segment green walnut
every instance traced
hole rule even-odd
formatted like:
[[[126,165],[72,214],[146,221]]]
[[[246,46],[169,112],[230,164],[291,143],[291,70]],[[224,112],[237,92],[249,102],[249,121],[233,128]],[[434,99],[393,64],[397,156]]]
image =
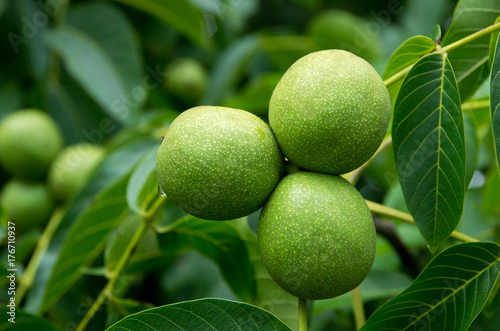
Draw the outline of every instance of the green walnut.
[[[258,241],[264,265],[271,276],[284,290],[297,297],[309,300],[318,300],[332,298],[348,292],[360,285],[370,271],[375,257],[376,245],[376,232],[371,214],[362,196],[349,182],[339,176],[308,172],[298,172],[287,176],[280,182],[263,209],[258,223]]]
[[[375,152],[385,136],[391,115],[391,104],[389,94],[382,79],[371,65],[363,59],[343,50],[326,50],[309,54],[300,59],[289,68],[276,87],[270,101],[269,117],[270,125],[285,157],[298,166],[307,170],[332,174],[341,174],[350,172],[365,163]]]
[[[81,188],[86,182],[93,171],[105,155],[105,149],[99,146],[86,143],[79,144],[67,147],[59,153],[54,161],[50,166],[48,178],[49,186],[54,195],[60,200],[63,201]]]
[[[0,123],[0,164],[6,171],[19,177],[30,179],[41,178],[46,172],[49,166],[59,151],[63,146],[63,140],[62,135],[57,125],[50,116],[38,110],[29,109],[14,112],[5,117]]]
[[[16,179],[12,179],[7,182],[2,191],[0,202],[2,207],[8,216],[10,221],[16,222],[16,228],[22,231],[33,226],[43,226],[48,220],[55,206],[54,201],[46,185],[36,182],[27,182]]]
[[[246,216],[262,207],[282,177],[284,169],[284,160],[270,127],[256,116],[243,110],[222,107],[200,106],[185,111],[174,120],[167,132],[157,154],[156,167],[160,187],[170,199],[187,212],[197,217],[210,220],[228,220]]]
[[[195,101],[199,99],[205,90],[208,80],[208,76],[203,66],[196,60],[188,58],[181,58],[169,64],[166,69],[167,74],[164,83],[166,89],[175,95],[187,101]]]

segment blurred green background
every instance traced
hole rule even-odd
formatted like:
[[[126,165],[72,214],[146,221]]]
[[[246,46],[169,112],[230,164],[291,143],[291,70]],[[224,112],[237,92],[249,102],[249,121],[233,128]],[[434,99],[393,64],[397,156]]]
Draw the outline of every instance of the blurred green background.
[[[47,113],[56,121],[64,136],[65,146],[83,142],[105,146],[108,152],[143,137],[153,137],[159,143],[169,124],[180,112],[197,105],[217,105],[243,109],[266,119],[269,100],[275,86],[288,67],[305,54],[322,49],[341,48],[363,57],[382,74],[391,54],[407,39],[415,35],[430,35],[436,23],[445,29],[450,22],[456,1],[448,0],[164,0],[71,1],[65,0],[0,0],[0,119],[21,108],[37,108]],[[124,278],[123,292],[138,301],[130,302],[123,299],[121,308],[126,310],[107,317],[108,323],[125,315],[151,306],[210,296],[237,299],[224,280],[216,264],[198,253],[188,252],[172,258],[164,254],[161,259],[153,257]],[[368,315],[390,296],[407,287],[419,270],[431,257],[417,229],[400,223],[396,230],[418,261],[400,261],[393,244],[380,236],[374,271],[364,285],[366,307]],[[366,198],[400,209],[405,207],[390,148],[376,159],[359,181],[357,187]],[[68,327],[78,322],[104,284],[104,278],[92,276],[95,268],[84,277],[50,310],[48,318],[55,325]],[[349,297],[343,296],[334,301],[319,301],[314,307],[313,330],[354,330]],[[473,181],[472,189],[468,194],[461,230],[482,239],[491,237],[487,223],[499,215],[496,209],[484,217],[478,181]],[[27,261],[42,229],[32,229],[19,238],[18,262]],[[493,323],[486,314],[475,322],[475,330],[493,331],[500,321],[498,312]],[[488,169],[492,162],[488,151],[481,154],[478,170]],[[183,213],[170,203],[164,212],[179,217]],[[101,312],[91,325],[103,326],[105,317]],[[11,177],[0,170],[0,187]],[[470,221],[479,217],[485,220],[471,227]],[[250,224],[255,227],[258,214],[250,216]],[[132,217],[122,230],[136,223]],[[93,265],[103,264],[102,255]]]
[[[5,37],[0,40],[0,118],[14,110],[25,107],[39,108],[51,114],[61,126],[68,144],[83,141],[100,143],[112,136],[122,127],[136,124],[145,113],[160,109],[167,109],[178,112],[199,104],[224,105],[245,109],[265,118],[270,94],[284,71],[301,56],[320,49],[343,48],[363,57],[381,72],[393,51],[406,39],[417,34],[427,34],[436,23],[445,24],[452,14],[454,1],[406,0],[376,1],[280,0],[260,1],[256,0],[104,1],[73,1],[68,5],[68,0],[27,0],[11,1],[1,0],[0,5],[0,29]],[[99,129],[105,117],[114,121],[105,130]]]

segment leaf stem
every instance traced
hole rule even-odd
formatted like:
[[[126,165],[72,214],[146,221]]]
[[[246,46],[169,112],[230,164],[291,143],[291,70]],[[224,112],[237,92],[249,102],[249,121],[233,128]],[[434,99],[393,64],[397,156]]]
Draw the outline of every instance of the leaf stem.
[[[482,100],[468,101],[462,104],[462,110],[465,111],[472,111],[477,110],[483,108],[489,108],[490,106],[490,100],[488,99],[484,100]]]
[[[428,54],[439,53],[444,53],[452,51],[462,46],[479,38],[483,37],[500,30],[500,21],[484,29],[478,31],[453,43],[443,47],[436,46],[436,48]],[[384,138],[384,141],[375,154],[359,168],[350,173],[345,176],[352,184],[355,184],[368,165],[374,158],[378,154],[385,148],[384,143],[386,140],[391,138],[391,136]],[[414,64],[414,63],[385,80],[384,83],[388,88],[405,77],[406,74],[410,71]],[[463,110],[471,110],[489,106],[489,101],[486,100],[482,101],[468,102],[464,103]],[[390,144],[393,140],[390,140],[386,143]]]
[[[413,218],[410,214],[388,207],[368,200],[365,200],[369,208],[373,213],[389,217],[411,224],[415,225]],[[460,241],[465,242],[479,242],[479,240],[477,239],[457,231],[453,231],[450,236],[451,237]]]
[[[409,71],[410,71],[414,64],[411,64],[411,65],[403,69],[397,73],[385,80],[384,79],[384,83],[386,86],[388,88],[393,85],[400,80],[404,78]],[[433,52],[429,53],[430,54]]]
[[[83,331],[96,313],[97,313],[106,298],[111,297],[115,285],[122,273],[134,250],[146,231],[150,226],[158,212],[167,200],[167,198],[159,195],[149,212],[144,217],[138,229],[128,244],[110,276],[106,285],[79,324],[75,330],[76,331]]]
[[[154,218],[163,205],[167,202],[167,197],[165,196],[159,196],[161,197],[157,198],[153,205],[152,205],[150,210],[146,213],[144,217],[146,220],[150,220],[154,219]]]
[[[443,47],[439,50],[439,52],[446,53],[461,47],[462,46],[472,41],[476,40],[480,38],[488,35],[499,30],[500,30],[500,22],[489,26],[488,27],[478,31],[461,39],[460,39],[453,43]]]
[[[53,213],[38,242],[34,252],[28,264],[24,274],[20,281],[18,290],[16,294],[16,300],[20,303],[31,286],[33,282],[36,272],[54,234],[64,216],[65,212],[64,208],[57,208]]]
[[[392,143],[392,138],[391,136],[387,136],[382,142],[378,149],[377,150],[372,156],[369,160],[366,161],[363,165],[349,173],[342,176],[344,177],[350,181],[352,185],[355,185],[358,180],[371,162],[380,154],[389,147]]]
[[[500,30],[500,22],[489,26],[485,28],[463,38],[453,43],[443,47],[436,47],[436,49],[428,54],[439,53],[444,53],[449,52],[461,47],[466,44],[488,35],[492,33]],[[405,77],[406,74],[410,71],[414,64],[412,64],[390,77],[384,81],[386,87],[389,87]]]
[[[360,287],[359,286],[353,290],[351,291],[353,310],[354,318],[355,320],[356,330],[359,330],[366,322],[365,314],[361,293]]]
[[[298,330],[301,331],[307,331],[307,300],[299,298],[298,310],[299,316],[299,326]]]
[[[155,191],[151,191],[151,193],[147,196],[146,197],[140,209],[141,215],[141,216],[145,217],[146,216],[147,218],[147,210],[149,206],[150,206],[152,202],[158,194],[159,193]]]

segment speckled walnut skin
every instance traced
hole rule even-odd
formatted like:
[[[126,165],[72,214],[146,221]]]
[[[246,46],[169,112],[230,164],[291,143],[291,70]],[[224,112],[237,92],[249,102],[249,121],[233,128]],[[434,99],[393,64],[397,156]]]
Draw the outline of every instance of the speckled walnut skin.
[[[332,298],[348,292],[360,285],[371,269],[375,257],[376,245],[376,232],[371,214],[362,196],[348,181],[338,176],[308,172],[297,172],[286,177],[281,181],[267,202],[261,214],[258,226],[258,240],[263,262],[271,277],[284,289],[291,294],[302,299],[317,300]]]
[[[210,106],[199,106],[185,111],[175,119],[169,128],[159,149],[156,161],[159,184],[168,197],[188,213],[200,218],[211,220],[228,220],[243,217],[261,208],[282,177],[284,170],[284,160],[270,127],[256,116],[243,110]]]
[[[386,133],[391,115],[391,104],[389,94],[381,78],[372,66],[363,59],[343,50],[325,50],[306,55],[293,64],[284,75],[274,91],[270,102],[269,117],[270,125],[285,157],[302,168],[313,171],[332,174],[344,174],[356,169],[368,160],[378,148]]]

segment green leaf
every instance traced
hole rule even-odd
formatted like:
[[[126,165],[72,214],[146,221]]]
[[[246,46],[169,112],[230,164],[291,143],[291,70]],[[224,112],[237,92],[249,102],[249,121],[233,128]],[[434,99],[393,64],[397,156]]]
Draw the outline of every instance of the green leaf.
[[[433,40],[436,41],[440,40],[441,38],[442,33],[441,28],[439,24],[435,24],[428,33],[427,35]]]
[[[7,8],[7,0],[0,0],[0,17],[2,16]]]
[[[495,31],[490,35],[489,46],[489,65],[491,69],[492,65],[492,64],[495,58],[496,46],[498,37],[500,33],[499,31]],[[500,22],[500,14],[495,21],[494,23],[496,24]]]
[[[433,51],[436,45],[432,39],[424,36],[414,36],[407,40],[401,45],[396,50],[391,56],[383,74],[382,77],[385,80],[393,76],[402,70],[412,65],[425,55],[426,55]],[[394,104],[402,83],[402,82],[400,81],[388,87],[391,98]]]
[[[113,149],[111,151],[101,163],[89,179],[86,186],[73,198],[72,205],[79,205],[81,200],[94,201],[97,194],[106,190],[115,185],[125,177],[129,177],[136,166],[147,154],[151,149],[158,145],[158,140],[147,137],[145,138],[142,137],[127,141],[127,143]]]
[[[165,1],[159,0],[115,0],[143,11],[161,20],[167,24],[172,26],[192,40],[195,43],[201,46],[206,46],[210,43],[205,29],[205,22],[202,13],[194,7],[191,4],[188,0]]]
[[[478,125],[476,120],[471,114],[463,112],[464,124],[464,128],[466,147],[466,180],[465,184],[467,188],[470,182],[477,167],[478,163],[480,145],[478,133]]]
[[[500,187],[500,173],[496,169],[492,169],[487,175],[485,184],[482,191],[482,208],[484,212],[488,215],[495,216],[500,216],[500,202],[499,198],[498,191]]]
[[[113,60],[99,44],[87,34],[80,30],[69,26],[61,26],[56,29],[48,31],[44,34],[44,40],[50,48],[61,56],[66,68],[69,73],[106,112],[110,116],[121,123],[126,124],[133,124],[137,116],[137,110],[123,103],[123,98],[131,93],[127,88],[118,68],[113,62]]]
[[[20,91],[19,86],[14,82],[9,82],[11,83],[3,84],[0,90],[0,120],[5,116],[13,111],[20,109],[22,104],[22,95]]]
[[[483,210],[483,188],[476,188],[472,187],[467,190],[465,199],[464,210],[460,223],[456,230],[477,239],[484,240],[494,240],[495,231],[492,225],[497,222],[494,216],[487,215]]]
[[[248,111],[260,116],[267,116],[270,98],[275,88],[283,74],[274,72],[273,73],[269,73],[259,76],[251,81],[234,97],[224,102],[224,106]]]
[[[256,14],[259,8],[259,0],[232,1],[222,0],[188,0],[192,5],[196,7],[202,12],[205,19],[205,24],[207,28],[209,36],[213,36],[214,33],[220,29],[221,33],[232,38],[241,34],[241,33],[247,26],[247,20],[251,17]]]
[[[296,3],[307,7],[311,9],[317,9],[320,5],[321,7],[321,1],[319,0],[291,0]]]
[[[260,42],[260,36],[256,35],[248,35],[235,41],[231,44],[219,55],[215,63],[210,77],[210,81],[201,100],[200,104],[205,105],[216,104],[225,99],[231,90],[235,87],[242,73],[250,61],[255,58],[261,45]]]
[[[360,286],[361,293],[363,302],[366,302],[379,299],[385,299],[397,295],[408,287],[411,283],[411,279],[405,274],[391,270],[386,270],[375,268],[373,268],[368,276]],[[348,308],[352,307],[352,294],[350,292],[335,298],[324,300],[316,301],[313,308],[315,314],[321,313],[330,310]]]
[[[167,199],[164,208],[160,211],[158,216],[155,221],[154,226],[156,228],[160,231],[165,228],[166,228],[177,221],[189,215],[181,209],[171,200]]]
[[[313,46],[324,50],[331,49],[342,49],[350,52],[364,59],[369,62],[379,59],[383,53],[381,38],[379,33],[366,33],[369,29],[365,28],[371,24],[362,17],[348,11],[337,9],[326,9],[326,7],[308,21],[306,28],[306,33],[317,46]]]
[[[112,5],[108,3],[91,3],[74,6],[70,6],[68,12],[65,23],[74,27],[82,31],[98,43],[101,48],[111,60],[118,72],[127,92],[116,104],[115,108],[122,107],[128,107],[134,113],[141,109],[146,99],[147,93],[147,86],[144,85],[143,80],[145,75],[144,70],[144,62],[142,58],[138,41],[134,30],[131,24],[123,13]]]
[[[2,317],[2,321],[0,323],[0,330],[19,331],[31,330],[42,331],[56,331],[57,329],[53,327],[47,322],[43,319],[39,317],[33,315],[27,314],[17,308],[15,312],[15,323],[11,323],[8,319],[12,317],[9,314],[9,309],[4,307],[0,307],[0,313]]]
[[[500,273],[500,246],[492,242],[481,242],[456,245],[444,251],[435,257],[415,280],[410,287],[378,309],[369,319],[360,331],[399,330],[418,330],[465,331],[481,311],[494,287]]]
[[[171,298],[171,302],[177,302],[199,298],[216,297],[231,300],[238,300],[224,279],[217,264],[208,258],[195,251],[181,253],[177,256],[170,256],[170,260],[165,264],[169,267],[163,268],[164,272],[162,277],[169,280],[162,283],[161,290],[164,296]],[[203,273],[203,277],[199,276]]]
[[[65,141],[68,145],[78,143],[82,141],[87,141],[94,144],[101,144],[121,127],[117,122],[106,116],[102,109],[81,88],[78,83],[66,74],[61,74],[61,82],[48,81],[45,86],[45,95],[50,115],[56,120],[64,135]]]
[[[126,317],[114,325],[107,329],[107,331],[124,330],[144,331],[195,330],[200,331],[209,330],[213,331],[234,330],[258,330],[262,331],[271,330],[278,330],[289,331],[290,329],[278,319],[268,312],[262,309],[248,304],[220,299],[202,299],[173,304],[143,311]]]
[[[137,166],[133,172],[127,186],[127,191],[126,193],[128,206],[133,212],[139,215],[143,215],[147,212],[149,204],[151,203],[158,194],[158,181],[156,173],[156,155],[158,150],[158,146],[154,146]]]
[[[106,245],[104,252],[104,258],[105,270],[108,272],[112,272],[132,238],[137,231],[142,221],[141,217],[132,213],[130,213],[114,230],[111,235],[107,238]]]
[[[124,251],[137,231],[143,219],[136,214],[130,213],[124,220],[113,232],[107,239],[106,246],[104,253],[104,258],[106,270],[109,272],[113,271],[118,261],[122,256]],[[143,261],[152,258],[162,256],[156,235],[152,229],[148,229],[145,233],[135,249],[128,263],[128,267],[137,262]]]
[[[0,265],[0,286],[2,286],[2,287],[10,282],[10,281],[7,277],[10,273],[11,272],[7,271],[6,267],[2,265]]]
[[[297,298],[283,290],[271,277],[265,268],[263,264],[258,243],[257,237],[253,231],[249,228],[248,223],[245,219],[233,221],[237,227],[241,237],[245,242],[254,271],[254,277],[256,284],[256,299],[255,303],[260,307],[272,313],[289,326],[294,331],[298,330],[298,302]]]
[[[46,295],[47,287],[49,280],[53,274],[55,265],[59,258],[63,245],[67,245],[67,236],[74,223],[88,210],[96,206],[96,199],[121,183],[129,177],[132,170],[137,163],[143,158],[145,154],[152,146],[158,143],[150,139],[142,139],[135,141],[131,141],[127,144],[110,152],[99,166],[95,170],[84,188],[82,189],[67,202],[67,210],[44,256],[37,271],[33,285],[28,293],[26,303],[24,308],[27,312],[40,314],[41,310],[42,302]],[[122,194],[126,194],[124,185]]]
[[[392,185],[392,186],[386,194],[384,198],[383,205],[395,209],[402,211],[406,213],[409,213],[404,197],[400,183],[397,180],[397,182]]]
[[[29,229],[29,230],[16,238],[16,261],[25,265],[31,256],[41,237],[41,233],[42,229],[36,228]],[[5,256],[5,260],[7,260],[7,256]],[[7,253],[7,251],[4,252]]]
[[[155,109],[150,109],[142,114],[138,124],[144,126],[151,128],[164,130],[161,132],[164,134],[169,126],[181,112],[167,108],[163,109],[153,108]]]
[[[466,153],[463,121],[459,94],[451,65],[443,54],[437,53],[426,56],[417,62],[405,78],[396,102],[393,125],[393,148],[399,176],[406,203],[420,231],[433,251],[451,234],[458,224],[462,214],[465,192]]]
[[[23,27],[21,37],[23,38],[27,37],[28,42],[17,50],[17,45],[14,49],[16,54],[23,53],[23,49],[27,55],[29,68],[34,77],[39,81],[45,80],[48,72],[49,64],[49,51],[41,37],[46,30],[48,30],[48,17],[46,24],[34,24],[35,17],[39,17],[40,13],[44,13],[41,5],[38,1],[32,0],[21,0],[16,2],[19,8],[19,17],[15,17]]]
[[[137,269],[144,272],[150,269],[150,268],[154,269],[156,265],[152,262],[160,262],[162,267],[165,263],[164,260],[169,260],[169,257],[164,255],[160,249],[158,240],[156,232],[152,228],[148,228],[145,232],[142,239],[139,242],[131,257],[126,269],[128,271],[130,268],[133,271]],[[147,263],[149,266],[144,266],[141,262]],[[153,261],[154,257],[158,259],[158,261]]]
[[[300,58],[310,53],[322,49],[313,40],[310,36],[298,36],[294,35],[288,36],[266,36],[262,37],[262,45],[267,56],[276,67],[284,71],[288,69],[292,64]]]
[[[391,8],[391,3],[387,3],[387,12],[385,9],[379,13],[380,17],[388,16],[381,24],[382,34],[392,27],[391,21],[397,17],[399,23],[397,28],[403,36],[408,35],[408,36],[420,34],[425,31],[430,31],[437,22],[445,22],[450,16],[453,8],[451,4],[443,1],[427,0],[421,0],[417,1],[411,1],[402,6],[402,3],[393,3],[401,6]],[[389,15],[394,13],[394,16]]]
[[[474,105],[475,102],[480,101],[487,101],[489,100],[490,92],[490,80],[488,77],[488,79],[484,81],[481,85],[476,91],[464,104]],[[485,108],[484,105],[478,108],[475,104],[474,112],[481,109],[487,108],[489,114],[489,106],[488,104]],[[464,106],[463,110],[466,111],[466,109]],[[473,114],[476,116],[477,118],[477,114]]]
[[[168,254],[174,254],[185,251],[194,250],[207,257],[217,263],[224,278],[236,295],[243,301],[251,301],[255,296],[255,281],[253,278],[253,268],[249,260],[248,252],[244,242],[240,237],[235,225],[231,222],[217,221],[209,221],[196,218],[192,216],[187,216],[165,227],[157,227],[158,237],[161,250]]]
[[[455,70],[456,80],[459,86],[460,94],[464,101],[468,99],[480,85],[484,78],[483,71],[488,68],[489,50],[489,36],[485,36],[467,44],[451,52],[448,56],[452,65]],[[442,46],[446,46],[486,27],[494,23],[497,18],[500,14],[500,1],[494,0],[460,0],[455,9],[452,21],[442,40]]]
[[[115,186],[125,178],[129,178],[131,173],[136,165],[143,159],[149,150],[158,144],[156,140],[149,138],[143,138],[130,141],[126,144],[111,151],[93,173],[87,182],[86,186],[75,195],[69,203],[69,207],[59,228],[65,230],[72,226],[77,218],[87,209],[91,207],[96,201],[96,197]]]
[[[500,282],[497,281],[497,283],[491,294],[489,299],[483,311],[484,314],[488,315],[493,316],[496,311],[500,310]]]
[[[389,78],[409,66],[415,63],[417,60],[433,51],[436,45],[434,41],[428,37],[424,36],[414,36],[405,41],[391,56],[382,76],[384,80]]]
[[[153,304],[139,302],[135,300],[123,298],[112,296],[107,308],[107,320],[106,325],[111,325],[117,322],[122,318],[131,314],[139,312],[143,310],[154,308]]]
[[[496,45],[495,50],[495,54],[491,70],[490,91],[491,91],[490,98],[491,113],[492,125],[492,130],[494,138],[494,143],[496,154],[497,167],[500,167],[500,102],[500,37],[497,37]]]
[[[42,310],[46,310],[70,288],[82,274],[82,270],[90,264],[104,248],[105,240],[115,226],[122,221],[127,212],[127,207],[125,193],[125,188],[129,177],[124,177],[122,180],[98,196],[92,206],[88,209],[78,218],[69,231],[63,245],[60,253],[48,282],[42,305]]]
[[[43,258],[35,277],[33,285],[28,293],[26,304],[24,308],[27,312],[40,314],[43,301],[47,294],[47,285],[54,272],[54,268],[59,259],[63,245],[69,245],[67,242],[68,233],[76,221],[80,219],[84,213],[94,207],[98,199],[118,185],[125,182],[134,167],[157,142],[150,139],[141,139],[127,144],[110,152],[93,173],[89,179],[85,187],[82,189],[68,202],[67,210]],[[124,185],[122,194],[126,194]]]

